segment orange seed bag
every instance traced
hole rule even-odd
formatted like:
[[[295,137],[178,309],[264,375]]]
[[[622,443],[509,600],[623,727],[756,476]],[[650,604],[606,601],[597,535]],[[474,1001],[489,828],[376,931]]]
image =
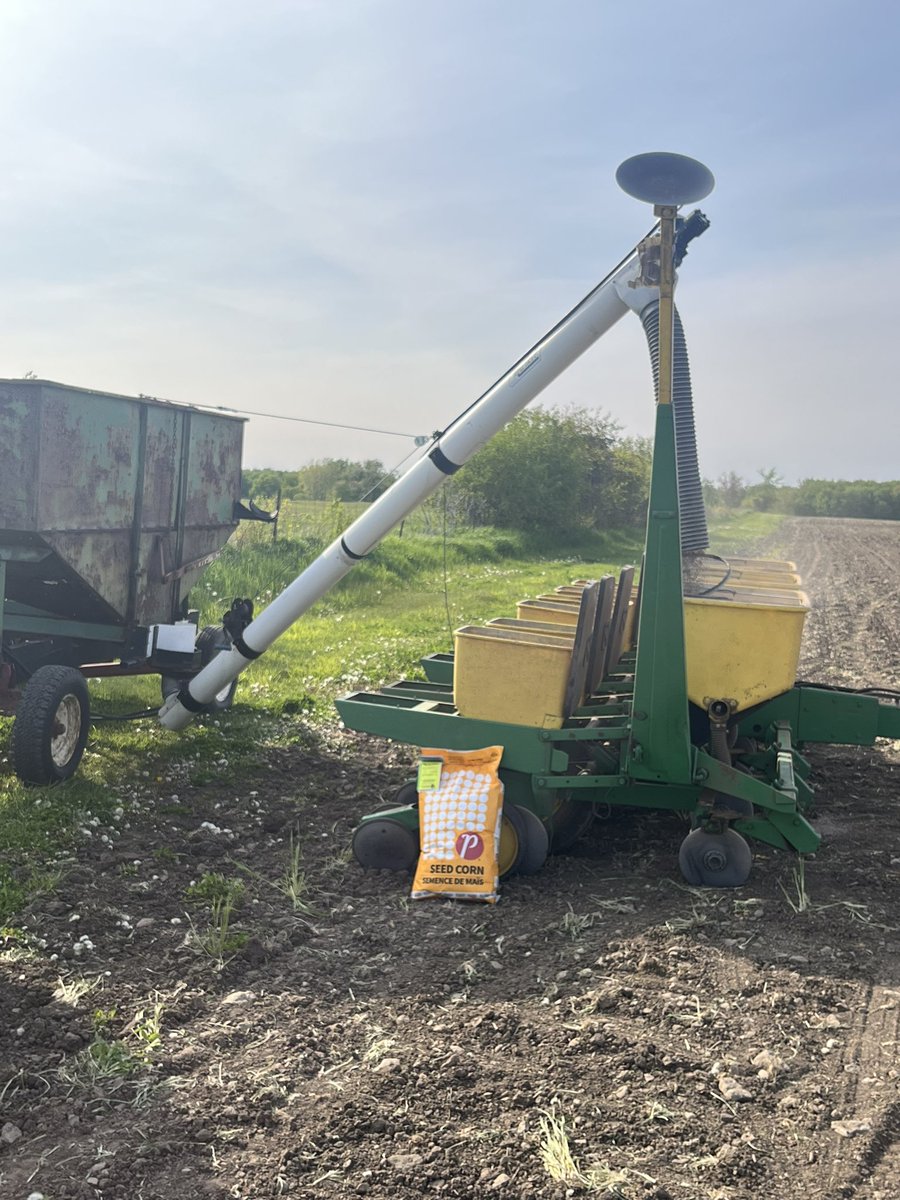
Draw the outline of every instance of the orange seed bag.
[[[423,759],[440,760],[440,779],[436,789],[419,791],[420,855],[411,893],[413,900],[436,895],[495,903],[498,898],[498,856],[504,787],[497,773],[504,747],[492,746],[481,750],[465,751],[422,749]]]

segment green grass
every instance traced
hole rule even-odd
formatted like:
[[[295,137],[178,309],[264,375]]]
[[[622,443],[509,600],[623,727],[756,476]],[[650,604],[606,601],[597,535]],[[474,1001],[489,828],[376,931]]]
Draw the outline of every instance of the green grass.
[[[145,1076],[142,1083],[129,1087],[127,1101],[137,1104],[147,1099],[152,1086],[148,1073],[151,1068],[153,1054],[160,1048],[163,1005],[157,998],[149,1008],[138,1011],[125,1028],[125,1037],[110,1037],[110,1031],[117,1018],[116,1010],[96,1009],[93,1014],[94,1035],[90,1044],[60,1065],[57,1071],[58,1077],[71,1094],[83,1091],[97,1098],[120,1099],[125,1086],[133,1083],[137,1076]]]
[[[196,948],[220,964],[226,955],[240,948],[248,940],[249,934],[245,931],[235,931],[232,922],[233,913],[241,904],[245,888],[241,881],[227,878],[219,873],[208,873],[188,887],[186,897],[190,902],[206,904],[208,922],[205,928],[191,920],[193,942]]]
[[[195,786],[242,778],[261,762],[269,747],[309,741],[312,730],[336,723],[335,697],[401,677],[421,676],[418,660],[427,653],[452,649],[452,629],[514,612],[516,601],[585,575],[595,577],[641,558],[641,534],[586,535],[563,546],[505,531],[476,530],[448,538],[393,534],[243,675],[232,712],[199,718],[180,734],[167,733],[154,719],[95,725],[77,777],[57,788],[25,788],[8,769],[0,777],[0,926],[34,894],[53,888],[72,841],[111,837],[131,806],[152,791],[155,806],[175,764]],[[297,541],[259,542],[228,548],[193,593],[207,623],[218,621],[233,596],[252,596],[260,609],[317,555],[324,541],[311,535]],[[107,714],[155,707],[161,702],[157,677],[135,677],[91,682],[92,710]],[[778,516],[740,513],[712,525],[715,550],[743,549],[778,526]],[[1,718],[0,737],[10,729],[11,719]]]
[[[711,549],[714,553],[725,554],[752,551],[754,545],[775,533],[785,518],[782,514],[758,512],[743,510],[724,510],[710,518],[709,526]]]
[[[274,533],[280,538],[296,540],[312,537],[330,541],[341,534],[345,528],[369,507],[368,503],[347,501],[293,500],[284,499],[280,505],[277,526],[249,522],[241,525],[235,538],[243,544],[271,544]],[[438,492],[405,519],[401,527],[403,535],[431,535],[442,534],[445,528],[454,536],[471,529],[469,521],[461,522],[445,509],[443,492]],[[256,501],[260,508],[275,511],[275,497],[256,497]]]

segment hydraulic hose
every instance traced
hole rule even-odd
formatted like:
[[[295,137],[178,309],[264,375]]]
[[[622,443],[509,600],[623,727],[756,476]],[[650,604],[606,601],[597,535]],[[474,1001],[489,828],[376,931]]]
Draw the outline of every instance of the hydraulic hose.
[[[674,317],[673,405],[676,447],[676,466],[678,486],[681,545],[683,555],[700,553],[708,548],[709,539],[698,459],[690,371],[684,330],[676,307]],[[659,355],[659,303],[654,301],[641,311],[640,316],[649,345],[655,388],[658,395]]]

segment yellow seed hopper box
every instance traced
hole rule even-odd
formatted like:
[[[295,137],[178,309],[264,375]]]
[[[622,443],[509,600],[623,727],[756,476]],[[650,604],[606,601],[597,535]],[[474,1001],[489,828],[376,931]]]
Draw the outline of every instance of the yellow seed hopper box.
[[[516,617],[521,620],[530,620],[576,626],[578,619],[578,605],[554,600],[543,600],[528,599],[517,602]]]
[[[806,594],[798,592],[734,588],[705,596],[685,598],[684,606],[688,696],[693,703],[706,709],[711,701],[719,699],[729,701],[737,712],[788,691],[795,683],[803,629],[809,606]]]
[[[572,662],[572,640],[564,636],[540,634],[533,631],[495,626],[464,626],[454,634],[454,703],[461,716],[535,727],[557,728],[562,727],[566,687]]]

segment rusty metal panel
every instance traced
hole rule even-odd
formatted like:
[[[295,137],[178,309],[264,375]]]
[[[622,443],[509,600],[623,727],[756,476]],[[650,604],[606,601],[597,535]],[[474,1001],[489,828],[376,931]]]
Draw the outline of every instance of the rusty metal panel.
[[[0,530],[30,530],[35,528],[35,517],[38,439],[36,434],[39,388],[29,381],[0,381]]]
[[[83,620],[108,620],[113,614],[124,624],[164,621],[175,618],[180,602],[204,568],[178,569],[221,548],[234,528],[233,504],[239,497],[243,420],[143,398],[136,399],[40,381],[0,380],[0,535],[24,532],[52,551],[36,573],[10,563],[8,580],[22,602],[38,601],[48,611]],[[168,569],[179,573],[164,581],[160,546],[166,546]]]
[[[41,528],[51,530],[129,529],[134,514],[139,416],[139,404],[112,396],[45,385],[42,394],[40,426],[40,468],[38,521]]]
[[[178,450],[183,417],[180,411],[172,407],[148,406],[147,421],[142,509],[142,529],[171,529],[174,520],[176,485],[178,469]]]
[[[190,415],[190,448],[186,496],[185,523],[188,528],[235,525],[232,513],[235,497],[234,480],[238,480],[238,495],[241,466],[241,449],[243,426],[232,421],[224,421],[214,415],[194,411]]]
[[[78,577],[82,587],[74,590],[60,580],[55,590],[53,611],[74,618],[85,617],[89,598],[84,592],[84,585],[102,604],[90,606],[98,613],[104,607],[112,611],[104,616],[104,620],[114,613],[120,619],[125,617],[128,595],[129,529],[94,532],[76,530],[55,532],[46,530],[43,535],[44,541]]]

